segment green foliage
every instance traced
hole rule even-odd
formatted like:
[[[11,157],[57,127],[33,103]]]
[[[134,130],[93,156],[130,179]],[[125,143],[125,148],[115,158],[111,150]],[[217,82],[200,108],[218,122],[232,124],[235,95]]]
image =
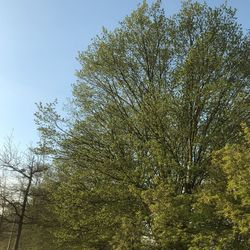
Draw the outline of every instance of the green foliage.
[[[37,121],[46,146],[43,152],[52,153],[55,158],[55,177],[51,179],[50,193],[53,203],[50,208],[58,226],[51,231],[61,249],[145,249],[230,249],[230,246],[248,246],[249,229],[249,190],[246,184],[249,171],[244,163],[250,159],[241,151],[241,156],[220,161],[221,155],[237,152],[237,146],[225,146],[241,142],[240,130],[242,122],[249,123],[249,35],[244,35],[235,18],[235,11],[225,5],[213,9],[204,4],[193,2],[185,2],[180,12],[171,18],[166,18],[158,0],[150,7],[145,1],[112,32],[106,30],[92,42],[87,51],[80,53],[78,59],[82,67],[77,73],[78,81],[73,87],[72,117],[68,125],[60,128],[61,118],[55,111],[53,103],[47,106],[39,105]],[[212,152],[222,149],[215,154],[212,164]],[[237,175],[235,169],[234,160],[238,163]]]
[[[219,233],[213,235],[209,235],[211,240],[215,241],[222,249],[234,246],[234,249],[247,249],[250,245],[250,208],[250,194],[249,190],[250,172],[250,130],[246,126],[244,129],[245,140],[240,144],[227,145],[222,149],[214,153],[213,158],[213,168],[210,169],[210,180],[204,184],[198,198],[196,207],[200,213],[210,215],[210,219],[207,221],[208,225],[206,227],[216,228]],[[203,229],[204,233],[200,232],[200,237],[199,242],[203,241],[203,237],[208,237],[207,233]]]

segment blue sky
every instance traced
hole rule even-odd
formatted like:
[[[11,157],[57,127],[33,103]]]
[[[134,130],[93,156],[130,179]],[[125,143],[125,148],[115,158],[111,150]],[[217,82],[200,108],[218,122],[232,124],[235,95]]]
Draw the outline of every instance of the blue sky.
[[[57,98],[62,103],[71,96],[71,86],[76,80],[74,74],[79,65],[76,59],[77,52],[85,49],[93,37],[100,33],[102,26],[112,29],[142,1],[135,0],[21,0],[0,0],[0,145],[5,137],[13,133],[16,143],[23,147],[37,141],[37,134],[33,115],[36,110],[35,102],[50,102]],[[250,28],[249,14],[250,0],[228,0],[230,5],[238,9],[238,18],[244,29]],[[162,0],[167,14],[174,14],[180,7],[181,0]],[[222,3],[222,0],[207,0],[208,4],[214,6]]]

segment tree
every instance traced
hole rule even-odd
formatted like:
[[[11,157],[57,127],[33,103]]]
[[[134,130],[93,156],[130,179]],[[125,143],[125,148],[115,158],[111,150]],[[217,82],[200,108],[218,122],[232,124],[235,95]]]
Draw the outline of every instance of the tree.
[[[250,180],[250,129],[244,126],[244,140],[238,144],[227,145],[222,149],[213,153],[213,166],[210,170],[210,174],[211,178],[204,185],[201,192],[197,195],[198,199],[194,209],[197,209],[197,214],[201,214],[203,218],[207,218],[206,223],[207,223],[206,228],[216,228],[217,234],[213,233],[208,234],[208,231],[203,230],[204,225],[198,223],[199,229],[198,237],[194,238],[195,245],[204,249],[208,249],[211,245],[211,241],[216,242],[216,246],[222,249],[228,248],[239,249],[247,249],[250,245],[250,192],[248,184]]]
[[[0,167],[4,170],[10,171],[8,175],[18,179],[11,180],[12,185],[14,188],[15,192],[10,195],[6,195],[6,192],[1,194],[1,198],[9,207],[9,211],[13,211],[12,218],[4,218],[8,221],[13,224],[12,233],[15,228],[15,224],[17,225],[16,236],[14,247],[15,250],[18,250],[19,248],[23,226],[25,222],[30,222],[32,218],[27,215],[27,209],[29,205],[29,201],[31,198],[32,183],[41,175],[41,173],[47,170],[47,167],[44,163],[40,156],[34,154],[30,149],[28,153],[23,155],[19,153],[13,145],[9,139],[8,141],[4,146],[0,155]],[[11,238],[10,241],[11,244]]]
[[[221,149],[228,143],[235,143],[240,140],[239,133],[242,122],[249,123],[249,35],[245,35],[235,17],[235,10],[225,5],[213,9],[204,4],[193,2],[185,2],[177,15],[167,18],[160,6],[160,1],[156,1],[151,7],[145,1],[112,32],[104,29],[102,35],[96,38],[85,52],[79,54],[78,58],[82,67],[77,73],[78,81],[73,88],[72,117],[68,126],[61,127],[62,118],[56,113],[54,104],[38,105],[39,111],[36,115],[39,129],[47,143],[47,150],[54,155],[57,174],[54,187],[51,192],[56,202],[53,211],[63,226],[55,233],[60,243],[76,248],[101,249],[188,249],[198,236],[197,227],[199,213],[195,214],[194,209],[201,187],[210,180],[211,156],[213,151]],[[216,233],[215,227],[209,234]]]

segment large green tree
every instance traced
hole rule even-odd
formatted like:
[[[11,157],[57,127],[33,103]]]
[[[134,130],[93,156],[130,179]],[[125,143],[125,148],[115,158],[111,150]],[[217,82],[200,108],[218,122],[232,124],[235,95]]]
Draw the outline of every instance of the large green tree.
[[[63,248],[82,249],[202,249],[199,240],[199,224],[209,237],[217,233],[218,227],[214,224],[205,223],[211,210],[201,212],[198,208],[200,197],[211,178],[211,156],[213,151],[221,149],[228,143],[236,143],[243,139],[239,135],[242,122],[249,123],[249,104],[250,38],[242,30],[235,17],[235,10],[225,5],[215,8],[195,2],[185,2],[177,15],[167,18],[158,0],[150,7],[145,1],[112,32],[104,29],[101,35],[94,39],[87,50],[78,56],[82,68],[77,72],[78,80],[74,86],[71,117],[66,126],[61,124],[65,121],[56,113],[54,104],[38,105],[37,122],[46,144],[46,150],[55,156],[55,176],[51,183],[51,194],[55,202],[53,213],[61,226],[54,234]],[[217,246],[218,242],[212,239],[203,244],[210,249]],[[221,225],[227,224],[229,219],[222,217]],[[221,230],[221,238],[227,237],[226,231]],[[227,230],[233,230],[231,223]]]

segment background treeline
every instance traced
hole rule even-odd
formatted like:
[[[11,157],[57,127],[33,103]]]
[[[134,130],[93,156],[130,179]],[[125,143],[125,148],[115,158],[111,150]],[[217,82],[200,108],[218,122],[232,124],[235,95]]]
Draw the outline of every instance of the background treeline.
[[[103,30],[102,34],[94,39],[86,51],[77,55],[82,68],[77,72],[78,80],[73,87],[73,96],[67,118],[61,117],[56,111],[56,103],[38,105],[36,120],[41,136],[41,144],[24,155],[18,154],[9,143],[4,147],[0,156],[0,164],[6,175],[1,180],[1,198],[0,239],[3,249],[89,249],[250,249],[250,132],[249,128],[250,114],[249,99],[250,79],[250,38],[236,21],[235,10],[225,4],[215,8],[201,3],[186,1],[177,15],[166,17],[159,0],[150,6],[145,1],[113,31]],[[15,179],[7,185],[4,180],[11,177]]]

